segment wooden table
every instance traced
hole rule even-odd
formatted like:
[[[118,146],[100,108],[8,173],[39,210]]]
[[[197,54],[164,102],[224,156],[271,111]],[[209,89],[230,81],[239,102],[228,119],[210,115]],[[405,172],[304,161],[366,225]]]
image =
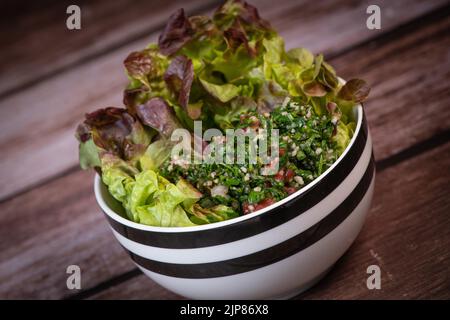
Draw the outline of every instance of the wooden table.
[[[128,53],[156,40],[170,13],[182,5],[190,14],[210,13],[219,2],[210,0],[178,1],[166,0],[162,6],[155,1],[137,1],[130,6],[126,0],[107,1],[66,1],[43,0],[19,9],[13,1],[2,1],[0,79],[0,171],[0,298],[77,299],[166,299],[181,298],[157,285],[138,271],[114,238],[94,199],[93,188],[93,172],[82,172],[77,165],[77,144],[73,136],[75,127],[85,113],[99,107],[121,104],[121,91],[126,82],[122,62]],[[450,298],[450,34],[449,3],[443,0],[429,1],[376,1],[381,8],[382,26],[381,30],[368,30],[366,8],[372,1],[320,1],[284,0],[251,1],[285,38],[287,47],[303,46],[324,54],[343,78],[360,77],[367,80],[373,88],[365,107],[374,141],[377,175],[374,201],[365,225],[355,243],[324,280],[311,290],[298,297],[304,299],[386,299]],[[82,11],[82,30],[70,31],[65,28],[66,7],[73,2],[78,3]],[[82,290],[69,290],[66,286],[66,267],[73,264],[80,265],[82,274]],[[382,272],[382,290],[367,290],[367,266],[378,264]]]

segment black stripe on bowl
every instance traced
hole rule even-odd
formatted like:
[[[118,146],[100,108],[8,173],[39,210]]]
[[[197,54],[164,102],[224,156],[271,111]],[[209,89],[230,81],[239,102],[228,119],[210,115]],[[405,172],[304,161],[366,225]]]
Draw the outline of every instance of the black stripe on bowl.
[[[368,130],[365,116],[363,112],[362,126],[356,138],[352,147],[331,172],[325,176],[311,188],[298,196],[279,206],[258,216],[220,227],[199,231],[179,232],[160,232],[143,230],[127,226],[122,224],[105,214],[113,229],[123,236],[133,241],[146,245],[163,248],[182,249],[196,248],[220,245],[239,240],[261,233],[278,226],[298,216],[311,208],[331,193],[349,174],[358,162],[366,145],[368,134]]]
[[[255,253],[232,259],[209,263],[191,264],[179,264],[162,262],[148,259],[135,254],[126,249],[136,264],[148,270],[164,275],[174,277],[196,279],[220,277],[228,276],[254,270],[277,262],[287,258],[301,251],[317,242],[331,232],[338,226],[351,214],[361,201],[369,189],[374,173],[374,162],[373,156],[363,176],[356,187],[351,193],[342,203],[323,219],[303,232],[283,242],[271,247]]]

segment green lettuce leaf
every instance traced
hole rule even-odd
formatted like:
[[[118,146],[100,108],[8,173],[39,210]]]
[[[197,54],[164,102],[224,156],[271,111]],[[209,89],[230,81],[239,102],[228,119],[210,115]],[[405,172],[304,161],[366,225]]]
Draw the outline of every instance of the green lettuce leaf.
[[[102,163],[101,167],[102,173],[102,180],[108,188],[108,190],[115,199],[121,202],[129,218],[134,219],[130,210],[129,197],[135,185],[135,177],[139,172],[136,168],[114,155],[107,153],[102,158]]]
[[[136,180],[130,193],[128,197],[129,208],[132,215],[132,220],[136,222],[140,222],[140,215],[137,210],[148,203],[147,202],[151,201],[155,195],[159,190],[158,176],[154,171],[150,170],[144,170],[136,176]]]
[[[256,110],[257,106],[256,102],[252,99],[248,97],[244,97],[240,96],[232,100],[229,107],[228,107],[220,113],[216,113],[214,116],[214,121],[222,130],[234,128],[236,124],[238,124],[240,120],[240,116],[252,110]]]
[[[164,139],[160,139],[150,144],[144,153],[139,160],[141,170],[151,170],[158,171],[158,169],[170,156],[172,148],[172,143]]]
[[[223,221],[239,216],[239,214],[231,208],[227,206],[223,205],[217,205],[210,208],[202,208],[199,204],[195,204],[187,211],[192,215],[191,220],[196,224],[205,224]]]
[[[243,78],[254,68],[258,65],[258,60],[251,56],[248,52],[245,46],[241,45],[236,49],[231,48],[216,52],[216,57],[206,66],[201,78],[208,78],[204,74],[213,75],[220,75],[225,82],[232,82]]]
[[[195,204],[203,195],[194,187],[188,182],[184,179],[180,178],[176,185],[179,190],[184,194],[186,198],[184,199],[182,204],[185,209],[189,208]]]
[[[190,221],[187,213],[180,205],[189,199],[189,195],[187,195],[176,186],[165,179],[152,170],[144,170],[136,175],[134,183],[129,184],[126,189],[123,190],[126,194],[124,198],[119,199],[124,205],[130,218],[134,221],[140,223],[153,226],[172,227],[192,226],[194,223]]]
[[[239,87],[236,86],[232,84],[228,84],[218,85],[208,82],[204,80],[200,79],[201,84],[202,84],[206,91],[214,97],[221,101],[225,103],[236,97],[239,93],[240,91]]]
[[[175,227],[190,226],[195,225],[189,218],[188,214],[182,207],[183,204],[193,205],[198,198],[197,194],[194,196],[192,192],[180,186],[178,187],[167,180],[152,170],[145,170],[141,172],[137,172],[125,162],[113,156],[109,157],[105,157],[105,161],[102,165],[103,170],[102,179],[107,186],[109,191],[114,198],[121,202],[126,211],[128,218],[132,221],[152,226]]]
[[[332,138],[334,142],[335,142],[339,153],[342,153],[350,142],[353,133],[352,131],[353,125],[349,125],[349,126],[340,121],[337,126],[336,129],[336,133]]]
[[[305,69],[309,68],[313,65],[314,61],[314,55],[308,50],[304,48],[292,48],[294,49],[290,49],[287,53],[287,57],[292,60],[291,61],[296,63],[303,67]]]
[[[98,150],[92,138],[91,138],[86,141],[79,144],[79,159],[80,167],[85,170],[85,169],[92,168],[99,168],[101,167],[101,163]]]

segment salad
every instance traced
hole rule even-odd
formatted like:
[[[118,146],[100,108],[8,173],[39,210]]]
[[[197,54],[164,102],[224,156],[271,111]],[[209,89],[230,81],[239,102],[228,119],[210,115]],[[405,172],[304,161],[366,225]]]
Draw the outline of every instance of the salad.
[[[76,136],[79,142],[80,166],[84,169],[93,168],[98,172],[113,198],[122,204],[126,218],[147,225],[167,227],[192,226],[222,221],[257,211],[282,199],[309,184],[333,164],[346,148],[355,130],[352,108],[366,98],[370,89],[363,80],[353,79],[341,84],[333,68],[319,55],[315,55],[303,48],[285,49],[283,39],[258,13],[257,9],[243,1],[229,0],[218,8],[211,18],[206,16],[187,17],[182,8],[172,15],[158,40],[140,51],[133,52],[123,61],[130,82],[123,93],[124,107],[108,107],[86,114],[85,120],[77,127]],[[226,144],[238,149],[244,161],[209,161]],[[194,151],[181,156],[177,148],[180,129],[190,138],[183,148],[195,145]],[[227,135],[230,130],[256,134],[243,139],[243,145],[239,145]],[[254,145],[254,141],[273,147],[263,158],[261,144]],[[212,129],[217,134],[205,138]],[[229,155],[226,150],[222,158],[227,160]]]

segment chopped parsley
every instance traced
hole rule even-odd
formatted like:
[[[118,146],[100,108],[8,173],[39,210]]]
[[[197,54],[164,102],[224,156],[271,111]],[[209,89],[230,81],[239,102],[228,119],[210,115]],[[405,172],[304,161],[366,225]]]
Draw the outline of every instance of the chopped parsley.
[[[301,105],[296,102],[287,101],[283,105],[276,108],[270,113],[260,114],[254,110],[242,116],[236,128],[243,128],[264,129],[269,133],[271,128],[279,130],[279,171],[273,175],[261,175],[266,164],[258,160],[256,164],[227,164],[223,163],[179,165],[168,159],[161,167],[160,174],[175,183],[181,178],[186,179],[204,195],[198,203],[203,207],[208,208],[220,204],[228,205],[241,214],[255,211],[282,199],[308,184],[320,175],[335,162],[339,155],[336,145],[332,138],[336,128],[331,114],[317,115],[312,107],[308,105]],[[248,158],[248,147],[245,154]]]

